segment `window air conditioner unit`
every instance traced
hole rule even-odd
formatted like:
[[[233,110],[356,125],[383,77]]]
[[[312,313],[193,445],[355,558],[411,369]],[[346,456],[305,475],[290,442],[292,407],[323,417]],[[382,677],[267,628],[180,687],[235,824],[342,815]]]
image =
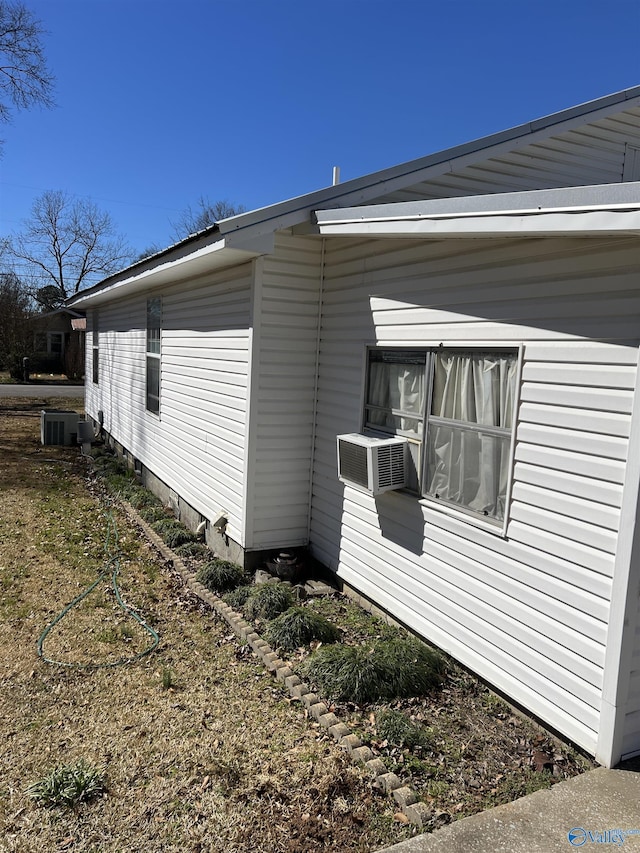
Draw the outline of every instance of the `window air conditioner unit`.
[[[406,483],[406,440],[402,438],[382,438],[358,434],[337,435],[338,475],[340,481],[375,495],[405,487]]]
[[[50,409],[41,411],[41,441],[42,445],[64,445],[69,446],[75,444],[77,440],[78,428],[80,417],[77,412],[65,410]]]

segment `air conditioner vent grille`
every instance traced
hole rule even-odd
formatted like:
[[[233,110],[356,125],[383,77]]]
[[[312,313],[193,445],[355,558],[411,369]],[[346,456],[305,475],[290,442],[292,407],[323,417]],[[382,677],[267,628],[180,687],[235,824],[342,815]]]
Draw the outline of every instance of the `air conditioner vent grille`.
[[[378,480],[381,488],[398,488],[398,482],[402,487],[405,483],[405,466],[404,445],[398,444],[379,448],[378,453]]]
[[[339,472],[340,476],[365,488],[369,485],[368,479],[367,448],[340,439],[339,444]]]

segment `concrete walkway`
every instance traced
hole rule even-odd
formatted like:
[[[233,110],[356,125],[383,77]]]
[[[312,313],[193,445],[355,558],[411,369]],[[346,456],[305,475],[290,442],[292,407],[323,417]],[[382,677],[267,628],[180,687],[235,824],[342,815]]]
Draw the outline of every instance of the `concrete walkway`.
[[[50,385],[38,384],[0,384],[0,398],[28,398],[67,397],[77,399],[84,398],[84,392],[85,390],[83,385],[74,385],[54,384]]]
[[[609,850],[640,851],[640,773],[624,770],[610,770],[599,768],[510,803],[458,821],[430,834],[420,835],[386,849],[386,853],[432,853],[437,850],[452,853],[568,853],[575,849],[604,851]]]

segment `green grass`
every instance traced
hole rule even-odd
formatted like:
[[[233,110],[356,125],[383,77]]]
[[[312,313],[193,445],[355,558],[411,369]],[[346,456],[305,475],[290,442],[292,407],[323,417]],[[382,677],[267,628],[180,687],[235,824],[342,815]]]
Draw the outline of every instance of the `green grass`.
[[[318,685],[324,696],[340,701],[353,701],[357,703],[366,703],[426,694],[441,682],[444,672],[444,660],[438,653],[417,640],[399,636],[390,640],[381,640],[357,646],[339,645],[324,646],[311,655],[304,668],[310,679]]]
[[[323,616],[340,628],[362,641],[381,639],[391,639],[398,635],[398,628],[388,624],[378,617],[368,612],[355,602],[343,596],[335,597],[322,596],[311,600],[307,604],[311,609]]]
[[[105,783],[103,773],[94,766],[81,759],[73,765],[61,765],[56,767],[45,777],[29,786],[26,793],[41,804],[49,807],[60,806],[71,807],[81,802],[89,800],[105,790]]]
[[[246,618],[250,620],[262,619],[271,620],[287,610],[293,605],[293,597],[289,587],[280,583],[272,584],[261,584],[254,588],[245,603],[243,612]]]
[[[196,579],[211,591],[217,594],[224,593],[244,584],[245,578],[244,570],[238,565],[229,561],[218,559],[214,559],[200,568],[196,575]]]
[[[196,541],[190,541],[176,547],[174,552],[179,556],[185,558],[185,557],[198,560],[199,559],[206,559],[211,556],[211,551],[207,546],[200,542]]]
[[[281,648],[287,651],[292,651],[315,640],[324,643],[333,643],[340,639],[341,634],[338,628],[322,616],[304,607],[292,607],[268,623],[265,637],[273,648]]]
[[[237,612],[241,612],[254,587],[250,585],[242,585],[226,593],[222,597],[223,601],[231,607]]]
[[[151,524],[152,529],[164,540],[168,547],[172,548],[196,541],[196,535],[174,518],[168,517],[155,522]]]
[[[416,724],[400,711],[389,709],[384,709],[376,714],[376,727],[379,736],[395,746],[408,748],[412,750],[417,747],[428,748],[433,744],[433,736],[431,730]]]

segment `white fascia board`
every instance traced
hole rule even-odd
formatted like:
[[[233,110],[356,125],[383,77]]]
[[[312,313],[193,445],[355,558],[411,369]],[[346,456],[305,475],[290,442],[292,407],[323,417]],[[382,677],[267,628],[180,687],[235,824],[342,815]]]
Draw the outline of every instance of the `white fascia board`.
[[[339,210],[320,210],[315,213],[321,235],[365,236],[430,237],[436,239],[459,236],[466,237],[502,235],[527,236],[578,236],[582,234],[637,234],[640,226],[640,183],[629,183],[462,197],[376,205]]]
[[[273,250],[274,239],[272,234],[270,239],[262,237],[256,240],[225,238],[176,259],[167,259],[138,273],[132,270],[132,274],[126,277],[118,277],[111,283],[106,282],[97,289],[79,294],[73,301],[74,307],[86,308],[96,306],[120,298],[200,276],[214,271],[246,262],[260,255]]]
[[[509,236],[522,237],[610,235],[640,235],[640,206],[634,210],[534,211],[511,213],[465,213],[458,216],[445,215],[426,217],[410,217],[402,219],[380,219],[318,223],[321,236],[353,236],[422,237],[436,239],[460,237],[480,237]]]

